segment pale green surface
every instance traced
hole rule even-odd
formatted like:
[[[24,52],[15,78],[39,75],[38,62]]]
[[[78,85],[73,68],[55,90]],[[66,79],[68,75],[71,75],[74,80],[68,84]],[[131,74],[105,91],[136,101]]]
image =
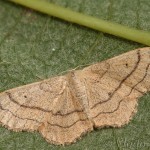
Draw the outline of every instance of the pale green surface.
[[[66,70],[75,68],[77,66],[97,62],[114,56],[135,48],[145,46],[139,44],[120,39],[115,37],[72,24],[44,15],[39,14],[19,6],[14,5],[2,0],[0,0],[0,91],[1,91],[36,81],[40,81],[38,77],[47,78]],[[49,150],[53,149],[60,150],[66,149],[73,150],[71,149],[79,150],[83,149],[88,150],[150,150],[150,95],[145,95],[139,102],[138,112],[132,121],[127,125],[119,129],[112,129],[114,128],[96,130],[86,135],[75,144],[66,147],[50,145],[37,133],[32,133],[22,132],[16,133],[8,130],[2,127],[0,129],[0,150]],[[150,30],[150,0],[93,0],[91,4],[91,0],[53,0],[57,4],[68,7],[74,10],[112,21],[131,26],[139,29]]]
[[[57,5],[46,0],[8,0],[27,7],[52,16],[57,17],[64,20],[88,27],[99,31],[124,38],[130,40],[143,44],[150,46],[150,32],[148,32],[141,30],[133,28],[129,28],[128,26],[125,26],[115,23],[101,19],[100,18],[89,15],[85,15],[84,13],[76,12],[78,11],[73,11],[70,9]]]

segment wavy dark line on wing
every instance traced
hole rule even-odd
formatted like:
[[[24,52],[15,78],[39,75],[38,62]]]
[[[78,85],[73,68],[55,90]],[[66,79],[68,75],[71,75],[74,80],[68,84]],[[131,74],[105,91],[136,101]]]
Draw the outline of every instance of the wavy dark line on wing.
[[[139,81],[133,88],[132,86],[131,93],[135,88],[135,87],[143,81],[144,81],[144,80],[146,77],[148,73],[148,70],[150,66],[150,63],[149,63],[146,68],[145,74],[141,80],[140,79],[140,83]],[[140,91],[140,93],[144,94],[145,93]],[[136,90],[139,92],[137,89]]]
[[[22,118],[18,116],[8,109],[3,108],[1,104],[0,105],[0,109],[6,111],[10,112],[13,116],[22,120],[29,120],[34,121],[38,123],[42,123],[37,120],[29,118]],[[3,119],[2,117],[1,121]]]
[[[118,86],[114,91],[109,98],[104,101],[96,103],[96,104],[91,107],[91,109],[92,109],[98,105],[104,103],[105,103],[111,100],[111,99],[114,95],[116,92],[117,91],[121,88],[122,85],[125,81],[126,80],[135,72],[138,67],[139,63],[140,63],[141,59],[140,51],[138,49],[137,56],[137,62],[136,62],[134,67],[132,71],[122,80]]]
[[[129,96],[137,85],[141,83],[143,80],[144,82],[144,80],[146,77],[148,73],[148,70],[150,66],[150,64],[148,64],[146,68],[145,73],[142,79],[136,84],[132,87],[130,93],[129,94],[125,96],[125,98]],[[113,113],[119,109],[120,105],[120,103],[125,99],[121,99],[119,102],[119,104],[116,109],[112,110],[114,111],[106,112],[101,112],[96,115],[97,116],[95,116],[91,118],[96,118],[97,117],[101,114]],[[141,93],[143,92],[138,92]],[[142,93],[142,95],[143,95],[143,94]]]
[[[18,102],[13,99],[15,98],[13,98],[11,93],[7,91],[8,92],[5,92],[8,96],[10,100],[11,101],[16,104],[20,106],[20,107],[27,108],[33,110],[31,109],[38,110],[42,111],[46,113],[50,113],[54,116],[65,116],[75,113],[83,113],[83,110],[77,110],[71,111],[67,113],[63,114],[59,113],[55,113],[55,114],[51,111],[53,110],[48,110],[43,108],[32,106],[28,106],[21,104]]]
[[[58,124],[53,124],[49,122],[47,123],[52,126],[56,126],[62,128],[69,128],[73,126],[77,123],[81,121],[82,122],[87,121],[87,117],[86,119],[80,119],[71,124],[67,126],[63,126]]]

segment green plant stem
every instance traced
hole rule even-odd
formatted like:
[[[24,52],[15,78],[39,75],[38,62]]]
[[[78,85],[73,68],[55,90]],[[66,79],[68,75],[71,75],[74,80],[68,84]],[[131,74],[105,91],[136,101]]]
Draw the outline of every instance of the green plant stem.
[[[85,15],[81,13],[75,12],[67,8],[64,8],[60,6],[53,4],[43,0],[10,0],[8,1],[14,2],[41,12],[49,15],[57,17],[64,20],[82,25],[96,30],[101,31],[106,33],[124,38],[130,40],[144,44],[150,46],[150,32],[139,30],[125,26],[115,23],[114,23],[97,18],[87,15]]]

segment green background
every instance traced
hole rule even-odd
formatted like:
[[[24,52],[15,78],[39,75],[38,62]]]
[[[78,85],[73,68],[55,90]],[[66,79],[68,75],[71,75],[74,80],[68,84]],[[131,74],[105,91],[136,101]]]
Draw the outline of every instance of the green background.
[[[70,23],[45,15],[36,12],[31,10],[11,3],[6,0],[0,0],[0,92],[15,87],[41,80],[61,73],[61,72],[69,70],[81,65],[85,65],[101,61],[136,48],[146,46],[140,44],[125,40],[106,34],[99,32],[77,25]],[[138,112],[129,124],[119,129],[110,128],[97,130],[87,134],[80,140],[76,143],[69,146],[56,146],[49,144],[41,137],[39,133],[18,132],[18,133],[10,131],[0,126],[0,150],[41,150],[56,149],[61,150],[65,149],[88,150],[150,150],[150,94],[147,94],[139,100]],[[122,24],[139,29],[148,30],[150,31],[150,0],[69,0],[51,0],[51,2],[73,9],[73,10]]]

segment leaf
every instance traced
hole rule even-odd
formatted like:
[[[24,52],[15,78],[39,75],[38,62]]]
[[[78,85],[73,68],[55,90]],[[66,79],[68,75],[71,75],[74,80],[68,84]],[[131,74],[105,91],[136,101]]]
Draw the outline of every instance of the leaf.
[[[10,3],[6,1],[0,1],[0,71],[0,90],[1,92],[7,89],[30,83],[56,75],[81,65],[85,65],[101,61],[122,53],[139,47],[144,47],[144,45],[139,44],[118,38],[83,27],[73,24],[51,17],[33,11]],[[119,129],[110,128],[97,130],[86,135],[76,143],[66,147],[50,145],[36,132],[34,133],[20,132],[16,133],[8,130],[3,127],[0,128],[0,149],[6,150],[9,149],[37,149],[41,150],[54,149],[84,149],[91,150],[95,149],[108,150],[131,150],[150,149],[150,100],[150,94],[147,94],[139,101],[138,112],[129,124]],[[136,0],[138,1],[122,0],[94,0],[91,4],[91,0],[80,1],[82,0],[54,0],[55,3],[72,9],[77,11],[104,19],[109,20],[140,29],[146,30],[150,30],[150,15],[149,17],[150,10],[149,8],[150,4],[149,0]]]

